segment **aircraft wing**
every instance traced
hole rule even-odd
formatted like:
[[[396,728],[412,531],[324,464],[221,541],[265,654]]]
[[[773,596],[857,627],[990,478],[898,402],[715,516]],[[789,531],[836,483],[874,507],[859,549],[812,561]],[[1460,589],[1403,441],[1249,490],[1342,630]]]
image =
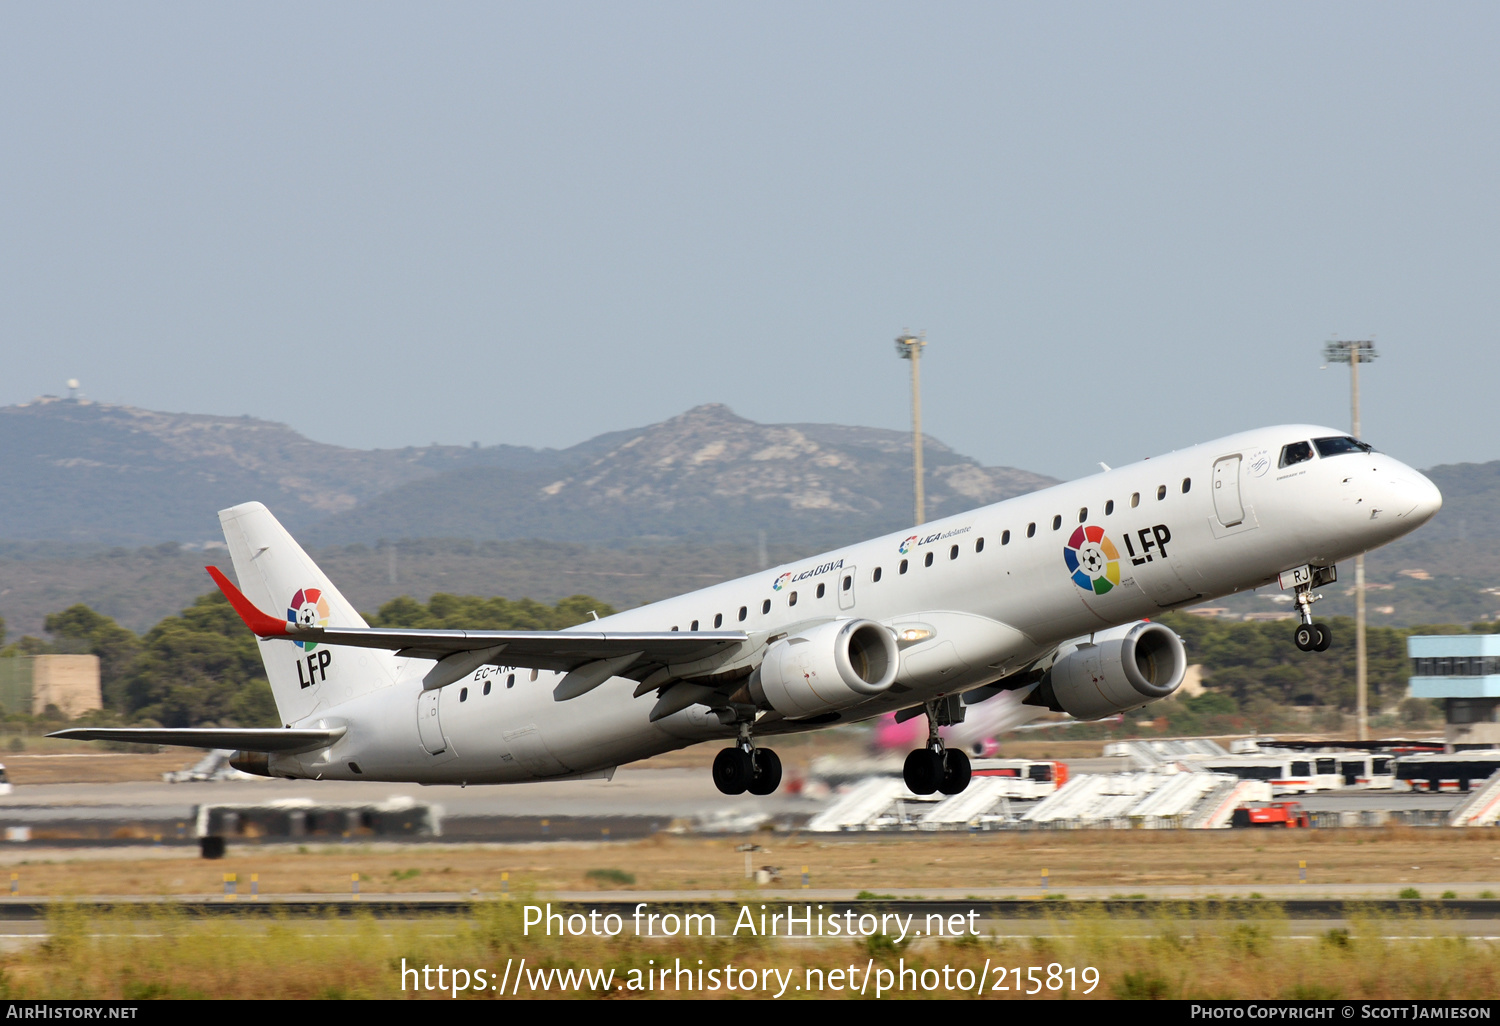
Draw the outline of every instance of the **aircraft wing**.
[[[116,741],[132,743],[183,746],[211,749],[238,749],[247,751],[292,753],[313,750],[330,745],[345,733],[346,727],[325,729],[239,728],[69,728],[54,732],[46,736],[80,740]]]
[[[562,672],[585,671],[589,679],[608,668],[608,676],[629,676],[644,668],[698,663],[728,653],[750,639],[740,631],[679,632],[497,631],[372,628],[327,628],[302,626],[259,610],[215,566],[206,568],[248,627],[260,638],[282,638],[302,642],[392,650],[400,656],[436,660],[449,664],[445,672],[430,674],[429,688],[461,678],[486,663]]]

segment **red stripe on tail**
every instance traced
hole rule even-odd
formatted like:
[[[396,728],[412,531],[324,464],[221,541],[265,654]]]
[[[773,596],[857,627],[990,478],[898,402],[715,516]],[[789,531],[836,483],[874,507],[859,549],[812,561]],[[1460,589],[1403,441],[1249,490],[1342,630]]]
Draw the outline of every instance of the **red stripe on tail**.
[[[259,637],[283,637],[287,635],[288,621],[271,616],[256,608],[217,567],[210,566],[205,568],[248,628]]]

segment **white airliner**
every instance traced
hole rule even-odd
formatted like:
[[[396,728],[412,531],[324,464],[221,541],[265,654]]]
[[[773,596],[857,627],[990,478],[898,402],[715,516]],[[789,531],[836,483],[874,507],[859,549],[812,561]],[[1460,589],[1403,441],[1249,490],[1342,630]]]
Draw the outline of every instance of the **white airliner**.
[[[906,759],[905,781],[917,793],[958,793],[969,783],[969,758],[940,740],[938,727],[960,720],[966,707],[1008,691],[1025,691],[1024,702],[1089,720],[1126,712],[1173,693],[1187,670],[1183,645],[1173,631],[1145,619],[1165,610],[1276,582],[1296,593],[1299,648],[1326,650],[1330,633],[1310,616],[1316,588],[1333,580],[1335,564],[1409,533],[1441,508],[1441,494],[1423,475],[1333,428],[1301,425],[1249,431],[961,514],[558,632],[371,629],[264,506],[250,502],[219,513],[240,589],[215,568],[208,570],[257,636],[283,728],[257,729],[75,728],[53,736],[238,749],[235,768],[280,777],[474,784],[610,776],[619,765],[712,738],[733,740],[715,759],[713,780],[724,793],[770,794],[780,783],[781,761],[758,739],[915,708],[927,714],[929,741]]]

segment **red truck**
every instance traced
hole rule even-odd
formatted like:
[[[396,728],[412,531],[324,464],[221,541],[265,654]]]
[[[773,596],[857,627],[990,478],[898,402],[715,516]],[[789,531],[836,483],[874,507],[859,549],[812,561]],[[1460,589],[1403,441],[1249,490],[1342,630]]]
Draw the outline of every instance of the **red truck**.
[[[1310,822],[1308,814],[1299,802],[1273,802],[1249,804],[1239,807],[1232,813],[1231,826],[1236,827],[1264,827],[1309,828]]]

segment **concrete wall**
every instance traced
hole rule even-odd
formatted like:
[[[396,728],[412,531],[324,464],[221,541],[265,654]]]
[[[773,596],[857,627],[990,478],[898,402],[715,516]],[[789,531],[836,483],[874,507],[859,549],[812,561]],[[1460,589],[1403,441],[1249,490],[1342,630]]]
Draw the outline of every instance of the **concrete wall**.
[[[48,705],[55,705],[71,719],[84,712],[102,708],[99,658],[93,655],[75,655],[47,654],[33,657],[32,672],[32,714],[42,714]]]
[[[1444,740],[1450,745],[1481,745],[1500,747],[1500,722],[1475,722],[1461,723],[1447,722]]]

